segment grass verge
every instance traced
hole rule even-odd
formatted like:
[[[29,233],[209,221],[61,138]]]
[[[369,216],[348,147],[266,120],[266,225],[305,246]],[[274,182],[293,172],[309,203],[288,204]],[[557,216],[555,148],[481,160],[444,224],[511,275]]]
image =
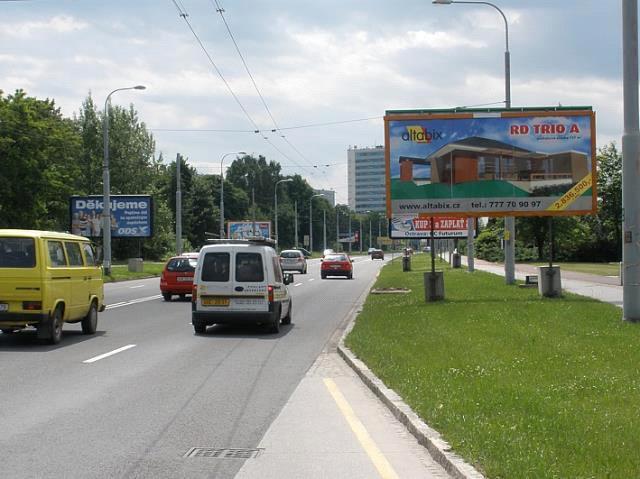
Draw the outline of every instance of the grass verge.
[[[478,271],[470,274],[461,269],[445,270],[445,302],[425,304],[422,269],[403,274],[397,260],[383,269],[375,288],[408,287],[413,292],[402,295],[370,295],[345,344],[392,388],[431,426],[440,431],[456,452],[491,478],[545,478],[640,477],[640,416],[638,412],[640,397],[640,325],[623,322],[620,308],[569,293],[560,299],[541,298],[536,290],[506,286],[502,277]]]
[[[559,265],[563,271],[564,270],[603,276],[619,276],[619,263],[560,263],[554,262],[554,265]],[[545,263],[532,263],[537,266],[547,266],[549,262]]]
[[[111,271],[111,275],[103,275],[104,283],[153,277],[158,277],[161,275],[165,262],[144,262],[143,264],[143,272],[132,272],[128,270],[128,265],[112,265]]]

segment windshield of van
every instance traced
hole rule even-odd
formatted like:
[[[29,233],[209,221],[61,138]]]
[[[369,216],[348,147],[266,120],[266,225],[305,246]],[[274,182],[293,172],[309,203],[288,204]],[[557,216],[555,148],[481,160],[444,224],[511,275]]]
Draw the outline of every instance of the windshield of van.
[[[34,268],[36,263],[35,252],[35,241],[31,238],[20,238],[2,237],[0,240],[0,268]]]
[[[230,261],[230,253],[212,252],[206,254],[203,260],[201,276],[202,281],[213,282],[225,282],[229,281]]]
[[[236,267],[235,278],[237,282],[260,282],[264,281],[264,274],[262,260],[262,256],[258,253],[236,253]]]

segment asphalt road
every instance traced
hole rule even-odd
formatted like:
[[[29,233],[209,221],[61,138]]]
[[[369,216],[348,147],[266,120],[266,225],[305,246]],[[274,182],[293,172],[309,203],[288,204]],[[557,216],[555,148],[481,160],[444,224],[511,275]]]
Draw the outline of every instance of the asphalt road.
[[[82,336],[79,325],[65,325],[62,343],[48,347],[37,342],[34,331],[0,336],[0,426],[1,476],[14,478],[53,477],[86,478],[98,477],[233,478],[245,461],[244,454],[258,444],[299,383],[371,283],[383,262],[356,257],[354,280],[336,279],[320,280],[318,259],[310,262],[308,275],[298,275],[289,287],[293,300],[293,321],[276,335],[266,334],[260,326],[213,326],[204,336],[194,336],[190,321],[190,301],[163,302],[159,294],[159,278],[105,285],[107,310],[100,314],[97,335]],[[185,456],[194,448],[237,449],[238,458],[221,461],[204,461]]]

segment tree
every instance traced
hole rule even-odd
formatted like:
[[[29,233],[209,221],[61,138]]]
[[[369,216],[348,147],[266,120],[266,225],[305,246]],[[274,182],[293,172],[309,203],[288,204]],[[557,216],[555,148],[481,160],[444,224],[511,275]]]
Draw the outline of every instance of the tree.
[[[0,225],[6,227],[66,230],[69,226],[68,215],[68,197],[78,191],[78,179],[82,176],[77,159],[82,151],[79,133],[72,120],[63,118],[53,100],[39,100],[29,96],[22,90],[17,90],[14,95],[4,96],[0,90],[0,157],[2,161],[2,172],[0,176],[0,190],[2,194],[0,205]]]

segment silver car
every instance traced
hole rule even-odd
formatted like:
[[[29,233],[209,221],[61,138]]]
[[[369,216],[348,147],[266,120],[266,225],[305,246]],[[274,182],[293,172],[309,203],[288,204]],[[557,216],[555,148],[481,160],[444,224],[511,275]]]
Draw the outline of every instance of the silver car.
[[[281,267],[283,271],[297,271],[302,274],[307,274],[307,262],[305,257],[303,253],[299,250],[283,250],[280,254],[280,259]]]

